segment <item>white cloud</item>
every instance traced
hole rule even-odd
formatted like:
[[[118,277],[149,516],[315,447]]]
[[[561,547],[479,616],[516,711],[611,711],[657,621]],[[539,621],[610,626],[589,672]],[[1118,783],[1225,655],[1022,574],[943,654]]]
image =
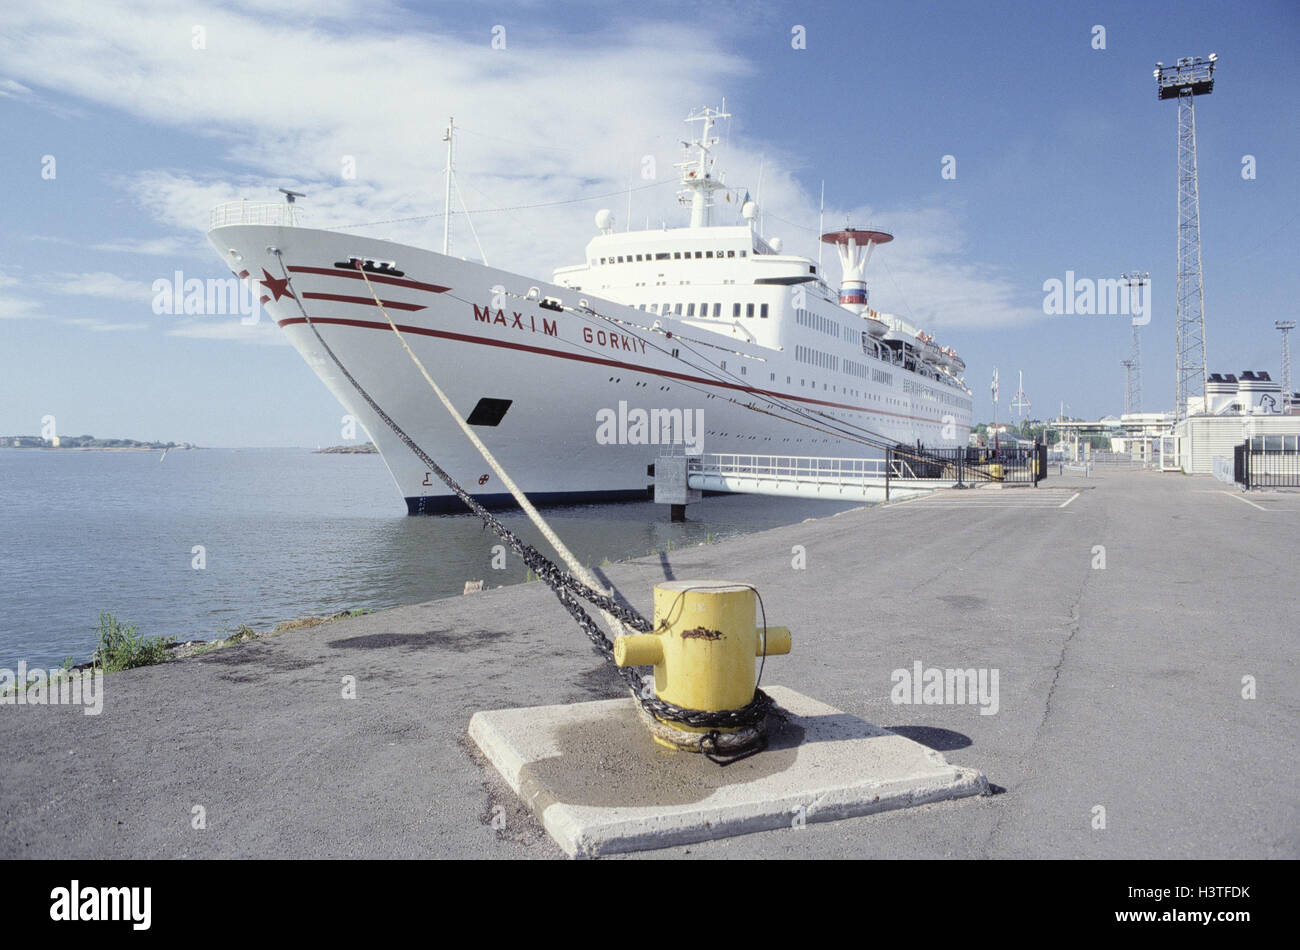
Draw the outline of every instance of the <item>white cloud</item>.
[[[43,280],[43,285],[49,290],[63,294],[98,297],[124,300],[134,302],[151,301],[153,297],[151,285],[142,281],[129,280],[108,272],[93,272],[81,274],[59,274]]]
[[[145,330],[151,328],[149,323],[114,323],[94,318],[69,318],[60,322],[96,332],[121,332]]]
[[[13,98],[27,98],[31,97],[32,93],[31,89],[15,81],[8,79],[0,79],[0,97]]]
[[[43,317],[36,304],[31,301],[19,298],[5,296],[0,298],[0,320],[7,319],[35,319]]]
[[[165,332],[169,336],[193,339],[212,340],[271,345],[290,345],[286,337],[270,319],[264,319],[253,325],[244,325],[234,318],[225,320],[204,322],[198,321],[188,321]]]
[[[196,241],[189,241],[179,237],[156,237],[152,238],[122,238],[90,245],[92,250],[116,253],[169,257],[174,257],[197,253],[200,249]]]
[[[67,9],[34,1],[10,5],[0,50],[10,72],[36,87],[86,99],[211,142],[214,162],[201,172],[150,169],[119,183],[162,224],[189,232],[205,231],[212,206],[235,199],[275,200],[277,185],[293,186],[309,195],[301,204],[308,225],[326,228],[441,212],[444,117],[458,117],[457,166],[464,203],[473,210],[566,201],[640,185],[643,157],[652,155],[659,187],[633,193],[633,226],[682,223],[673,185],[685,111],[738,89],[759,65],[728,52],[717,34],[676,24],[630,24],[576,46],[571,34],[507,29],[507,50],[491,49],[488,16],[480,36],[440,33],[439,13],[397,11],[367,2],[333,0],[324,8],[304,0],[278,0],[270,5],[242,0],[235,9],[180,12],[158,0]],[[827,210],[827,221],[873,222],[899,236],[869,268],[874,304],[938,328],[1003,326],[1035,318],[1017,282],[972,260],[957,212],[944,208],[881,207]],[[580,261],[595,209],[608,205],[622,227],[628,202],[622,194],[598,201],[475,215],[474,224],[491,263],[525,274],[548,275],[552,268]],[[724,129],[720,158],[730,183],[757,196],[760,164],[768,232],[784,236],[787,249],[817,257],[815,200],[793,174],[804,158],[743,137],[743,115],[735,130]],[[427,246],[440,246],[441,220],[434,218],[358,228],[359,233]],[[458,214],[452,252],[477,257],[476,242]],[[193,49],[192,27],[204,26],[206,49]],[[725,224],[735,220],[738,202],[722,206]],[[806,223],[807,232],[782,224],[777,218]],[[342,177],[348,160],[357,177]],[[839,271],[826,255],[832,282]],[[197,328],[177,335],[210,336]]]

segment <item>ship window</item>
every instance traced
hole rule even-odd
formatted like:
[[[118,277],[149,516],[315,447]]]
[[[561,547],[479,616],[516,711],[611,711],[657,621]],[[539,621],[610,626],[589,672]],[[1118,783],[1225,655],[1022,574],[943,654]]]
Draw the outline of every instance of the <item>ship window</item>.
[[[739,253],[742,258],[746,257],[746,251],[742,249]]]
[[[701,317],[708,317],[708,303],[701,303],[699,312]]]
[[[733,303],[733,317],[739,317],[741,312],[741,307],[740,303]]]
[[[768,318],[768,309],[769,305],[765,303],[761,305],[760,312],[760,318]]]
[[[720,317],[721,307],[721,303],[713,303],[713,317]]]
[[[741,368],[741,375],[747,375],[747,367],[746,367],[742,365]]]
[[[600,262],[603,266],[606,262],[606,258],[601,257],[603,258],[600,258]]]
[[[710,250],[705,252],[705,257],[709,259],[712,259],[714,255],[713,256],[713,251]]]
[[[735,251],[733,250],[728,250],[727,253],[727,257],[730,258],[734,258],[735,256]]]
[[[673,252],[673,259],[680,259],[681,257],[681,252]]]
[[[696,304],[692,303],[687,305],[687,316],[691,317],[695,316],[695,305]]]
[[[655,260],[666,260],[670,258],[670,253],[666,252],[655,253]]]
[[[746,305],[746,311],[745,316],[748,318],[752,318],[754,315],[754,303],[750,303]]]
[[[644,259],[642,254],[638,254],[636,255],[636,259],[639,263],[640,262]]]
[[[466,421],[470,425],[494,427],[499,425],[507,411],[512,404],[512,400],[506,399],[483,397],[478,402]]]
[[[673,311],[675,315],[681,315],[682,311],[682,303],[678,303],[674,305],[674,311]]]

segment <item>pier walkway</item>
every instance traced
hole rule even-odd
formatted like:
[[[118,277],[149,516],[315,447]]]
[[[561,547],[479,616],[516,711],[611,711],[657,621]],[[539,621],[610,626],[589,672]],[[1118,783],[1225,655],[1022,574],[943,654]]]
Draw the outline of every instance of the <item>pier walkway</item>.
[[[648,616],[653,584],[663,579],[723,578],[754,583],[762,593],[769,622],[792,628],[794,652],[767,660],[764,683],[784,685],[937,749],[952,763],[981,770],[998,789],[995,795],[650,852],[651,857],[948,857],[1167,858],[1300,857],[1300,796],[1295,779],[1300,706],[1296,592],[1300,559],[1300,492],[1235,492],[1211,478],[1137,471],[1054,478],[1043,487],[945,492],[614,565],[606,576]],[[103,715],[85,717],[80,708],[0,706],[0,857],[560,857],[560,852],[466,737],[475,710],[620,697],[619,683],[542,584],[532,583],[408,607],[283,633],[189,659],[106,677]],[[983,716],[978,705],[894,705],[891,672],[921,667],[998,670],[997,712]],[[681,794],[652,775],[645,794]],[[729,766],[739,782],[764,756]],[[708,499],[690,509],[692,520],[708,521]],[[356,677],[356,699],[341,698],[346,677]],[[191,827],[196,805],[204,810],[206,828]],[[1253,678],[1255,698],[1243,698],[1243,678]]]

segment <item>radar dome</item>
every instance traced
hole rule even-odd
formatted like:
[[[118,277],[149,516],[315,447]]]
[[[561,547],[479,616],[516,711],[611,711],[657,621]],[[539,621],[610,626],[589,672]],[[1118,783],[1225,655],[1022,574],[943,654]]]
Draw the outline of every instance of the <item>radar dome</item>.
[[[781,238],[777,237],[774,237],[770,239],[769,243],[773,251],[777,253],[781,252],[783,248],[783,243]]]
[[[755,202],[751,200],[744,203],[742,210],[742,216],[747,220],[752,220],[756,217],[757,211]]]
[[[611,228],[613,218],[612,213],[609,209],[600,209],[595,216],[595,223],[598,229],[605,232]]]

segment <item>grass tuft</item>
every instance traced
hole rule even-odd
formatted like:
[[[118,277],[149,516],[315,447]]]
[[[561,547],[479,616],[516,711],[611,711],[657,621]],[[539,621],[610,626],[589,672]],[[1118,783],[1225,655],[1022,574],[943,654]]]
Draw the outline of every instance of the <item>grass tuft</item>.
[[[167,643],[162,637],[147,638],[139,634],[134,625],[125,625],[106,610],[100,612],[97,631],[98,643],[93,662],[106,672],[115,672],[160,663],[168,658]]]

